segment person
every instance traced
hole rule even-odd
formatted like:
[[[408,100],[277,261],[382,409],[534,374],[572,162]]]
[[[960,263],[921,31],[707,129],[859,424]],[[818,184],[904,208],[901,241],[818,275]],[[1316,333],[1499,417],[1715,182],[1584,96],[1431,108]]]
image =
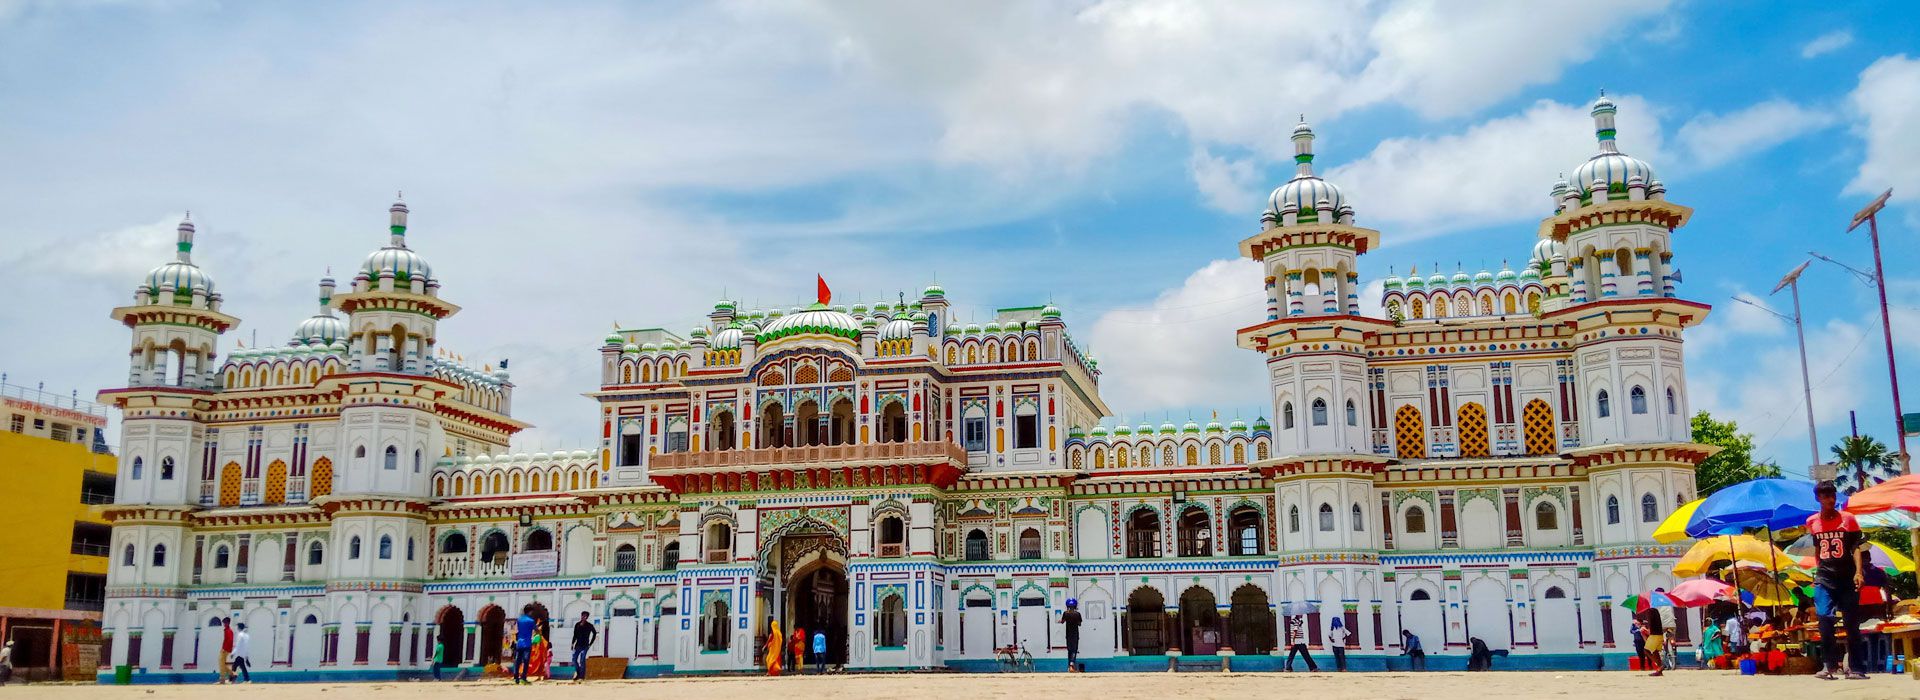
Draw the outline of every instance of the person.
[[[1425,671],[1425,653],[1420,638],[1409,630],[1401,630],[1403,654],[1409,658],[1410,670],[1415,671]]]
[[[232,628],[230,618],[222,618],[221,622],[222,628],[222,645],[217,661],[217,668],[218,684],[228,684],[232,678],[232,669],[230,665],[230,657],[234,648],[234,632]]]
[[[782,660],[784,656],[783,643],[785,638],[780,629],[780,622],[776,619],[771,621],[765,649],[764,660],[767,676],[779,676],[782,672]]]
[[[794,631],[790,636],[788,646],[790,657],[790,665],[795,675],[802,675],[805,664],[805,651],[809,638],[803,627],[796,624]]]
[[[445,648],[443,643],[437,636],[434,641],[431,658],[431,669],[433,677],[437,681],[443,680],[441,670],[444,663]]]
[[[1328,642],[1335,660],[1337,673],[1347,671],[1346,654],[1346,646],[1350,633],[1345,627],[1343,619],[1337,617],[1332,620],[1328,635]]]
[[[1662,617],[1658,608],[1650,608],[1641,615],[1645,631],[1643,648],[1651,665],[1652,670],[1649,677],[1659,677],[1663,675],[1662,655],[1665,649],[1666,642]],[[1648,667],[1644,661],[1643,668]]]
[[[0,686],[4,685],[11,680],[14,668],[13,661],[13,652],[14,644],[13,640],[8,640],[0,648]]]
[[[1723,632],[1726,642],[1726,652],[1736,656],[1744,654],[1748,651],[1745,636],[1743,614],[1736,606],[1735,613],[1727,619],[1723,627]]]
[[[544,680],[549,680],[552,660],[551,655],[552,646],[547,637],[547,631],[536,625],[532,640],[532,644],[529,656],[531,668],[527,673],[529,677]]]
[[[528,684],[527,675],[529,669],[536,625],[536,620],[532,615],[533,609],[530,604],[525,606],[517,620],[513,651],[513,661],[514,667],[513,676],[515,684]]]
[[[1701,664],[1703,668],[1710,667],[1712,660],[1724,654],[1724,632],[1718,621],[1709,618],[1703,634],[1704,639],[1701,649]]]
[[[1305,642],[1305,631],[1307,619],[1303,614],[1290,617],[1289,624],[1289,639],[1290,643],[1285,670],[1291,672],[1296,654],[1305,658],[1306,663],[1310,672],[1317,672],[1317,666]]]
[[[816,674],[822,674],[826,673],[827,657],[827,636],[823,630],[815,630],[812,639],[812,650]]]
[[[1077,599],[1069,598],[1066,602],[1066,609],[1061,615],[1060,621],[1064,625],[1068,668],[1069,673],[1080,671],[1077,661],[1080,639],[1080,630],[1083,618],[1077,607]]]
[[[1631,622],[1632,643],[1636,659],[1639,663],[1639,667],[1644,670],[1652,667],[1646,645],[1646,627],[1643,620],[1636,615]]]
[[[572,637],[572,662],[575,671],[574,682],[580,682],[586,678],[585,664],[593,644],[597,638],[597,628],[589,621],[589,612],[583,611],[573,628]]]
[[[1837,615],[1841,620],[1847,643],[1847,679],[1867,679],[1860,623],[1859,591],[1867,567],[1863,533],[1854,516],[1836,509],[1837,489],[1832,481],[1824,481],[1815,486],[1815,494],[1822,510],[1807,519],[1807,528],[1815,544],[1816,567],[1814,597],[1824,667],[1815,677],[1832,680],[1840,669],[1834,626]]]
[[[251,683],[248,650],[250,646],[250,636],[247,632],[245,623],[235,625],[236,629],[233,639],[233,649],[231,653],[230,667],[235,680],[243,679],[247,683]]]
[[[1469,644],[1470,653],[1467,671],[1484,671],[1489,670],[1491,663],[1491,653],[1483,640],[1478,637],[1469,637]]]

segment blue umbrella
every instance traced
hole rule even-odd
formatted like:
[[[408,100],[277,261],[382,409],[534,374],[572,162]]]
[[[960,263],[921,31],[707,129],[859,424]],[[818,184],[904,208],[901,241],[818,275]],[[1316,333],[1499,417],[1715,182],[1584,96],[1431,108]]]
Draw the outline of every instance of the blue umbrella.
[[[1814,484],[1810,482],[1776,478],[1763,478],[1736,484],[1712,494],[1699,506],[1686,529],[1687,535],[1698,538],[1719,534],[1733,534],[1749,529],[1770,528],[1776,530],[1802,526],[1810,516],[1821,510],[1814,494]]]

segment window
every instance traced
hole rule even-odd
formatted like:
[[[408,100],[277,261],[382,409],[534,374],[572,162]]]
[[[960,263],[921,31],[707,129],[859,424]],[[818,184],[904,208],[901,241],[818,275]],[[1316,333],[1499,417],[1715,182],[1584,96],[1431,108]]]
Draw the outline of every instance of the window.
[[[1027,528],[1020,533],[1019,540],[1019,558],[1023,560],[1036,560],[1041,558],[1042,545],[1041,536],[1036,528]]]
[[[1431,600],[1431,594],[1425,590],[1416,590],[1409,596],[1410,600],[1419,601]]]
[[[355,536],[350,539],[348,556],[350,560],[359,560],[361,553],[361,540],[359,536]]]
[[[630,425],[628,429],[633,431],[620,435],[619,456],[619,466],[637,466],[640,462],[642,438],[637,428]]]
[[[979,452],[987,450],[987,422],[985,416],[969,416],[963,419],[962,434],[964,448],[970,452]]]
[[[420,473],[422,469],[423,459],[423,451],[417,448],[413,453],[413,458],[412,469],[414,473]]]
[[[1358,532],[1364,531],[1365,526],[1363,510],[1358,503],[1352,505],[1350,512],[1351,526],[1353,531]]]
[[[126,544],[123,551],[122,566],[131,567],[135,565],[136,557],[136,551],[133,544]]]
[[[879,627],[875,635],[879,646],[883,648],[900,648],[905,646],[907,626],[907,618],[902,595],[889,595],[882,601],[876,621]]]
[[[1152,558],[1161,556],[1159,536],[1160,532],[1160,519],[1158,513],[1148,508],[1141,508],[1133,512],[1129,517],[1126,533],[1127,557],[1132,558]]]
[[[637,550],[633,544],[622,544],[616,548],[615,553],[614,570],[618,572],[631,572],[637,570]]]
[[[1331,532],[1335,530],[1334,511],[1330,504],[1323,503],[1318,509],[1318,529],[1323,532]]]
[[[1536,505],[1535,512],[1535,529],[1540,530],[1558,530],[1557,513],[1557,508],[1544,501]]]
[[[675,453],[687,452],[689,448],[689,434],[684,423],[670,430],[666,435],[664,448],[666,452]]]
[[[379,559],[387,560],[392,558],[392,540],[390,536],[382,535],[379,539],[377,545],[377,555]]]
[[[543,528],[533,530],[526,536],[524,551],[547,551],[553,549],[553,536],[551,532]]]
[[[967,534],[964,547],[964,558],[968,561],[986,561],[989,557],[989,541],[985,531],[974,529]]]
[[[731,526],[725,522],[717,522],[710,525],[707,529],[707,536],[705,544],[707,563],[724,563],[731,560],[733,547]]]
[[[1550,587],[1544,592],[1543,599],[1564,599],[1566,595],[1563,589],[1557,586],[1555,587]]]
[[[878,520],[879,555],[883,557],[896,557],[905,555],[905,543],[904,522],[902,518],[895,516],[884,516]]]
[[[319,540],[315,540],[309,545],[307,563],[311,566],[317,566],[323,564],[323,545]]]
[[[1021,412],[1017,409],[1014,424],[1015,449],[1032,449],[1038,447],[1038,418],[1036,410],[1030,407]]]
[[[143,471],[143,462],[142,458],[136,456],[133,461],[130,472],[130,478],[133,480],[141,480]]]
[[[172,480],[174,477],[174,460],[171,456],[162,458],[160,473],[160,480]]]
[[[1242,507],[1233,511],[1230,517],[1232,555],[1258,555],[1263,553],[1263,546],[1259,511],[1251,507]]]
[[[415,559],[415,541],[412,537],[408,537],[406,545],[406,561],[412,561]]]
[[[661,570],[666,571],[673,571],[677,569],[677,565],[680,558],[680,544],[677,540],[669,543],[663,548],[662,563]]]
[[[1405,522],[1404,531],[1410,534],[1423,534],[1428,531],[1426,514],[1423,508],[1418,506],[1408,507],[1404,517]]]
[[[1357,409],[1354,401],[1350,399],[1345,403],[1345,417],[1347,426],[1357,426]]]
[[[1300,532],[1300,515],[1298,506],[1290,506],[1288,513],[1288,528],[1289,532]]]
[[[1666,412],[1670,415],[1677,415],[1677,400],[1675,391],[1671,386],[1665,390]]]
[[[1648,412],[1646,394],[1642,387],[1638,386],[1633,386],[1630,391],[1630,410],[1633,415],[1642,415]]]
[[[1599,390],[1596,399],[1597,413],[1597,417],[1605,418],[1610,416],[1610,401],[1608,392],[1604,390]]]
[[[468,542],[466,537],[462,533],[456,532],[448,533],[442,540],[440,552],[443,554],[456,554],[468,552]]]
[[[730,645],[731,619],[727,603],[723,600],[713,600],[706,610],[707,619],[702,621],[704,631],[703,650],[711,652],[725,652]]]
[[[1324,399],[1317,398],[1312,401],[1310,412],[1311,424],[1314,426],[1323,426],[1327,425],[1328,419],[1328,406]]]
[[[23,433],[25,429],[25,416],[21,414],[12,414],[9,427],[12,433]]]
[[[1615,496],[1609,495],[1606,501],[1606,516],[1607,524],[1618,524],[1620,521],[1620,504],[1619,499]]]
[[[1658,520],[1658,508],[1657,499],[1650,493],[1643,495],[1641,502],[1641,516],[1643,522],[1654,522]]]
[[[1208,556],[1212,553],[1211,528],[1210,517],[1204,509],[1198,506],[1190,506],[1181,513],[1177,523],[1176,534],[1178,538],[1178,555],[1184,557]]]
[[[354,457],[357,459],[364,459],[366,456],[366,450],[364,445],[355,446]]]
[[[383,468],[387,470],[397,470],[398,464],[398,449],[394,446],[390,445],[386,447],[384,454]]]
[[[1282,408],[1282,429],[1292,429],[1294,426],[1294,410],[1291,402],[1285,402]]]
[[[214,569],[223,569],[228,568],[230,561],[230,550],[224,544],[215,548],[214,559]]]
[[[166,554],[167,550],[165,544],[156,544],[153,549],[152,564],[155,567],[161,567],[165,565],[166,561]]]

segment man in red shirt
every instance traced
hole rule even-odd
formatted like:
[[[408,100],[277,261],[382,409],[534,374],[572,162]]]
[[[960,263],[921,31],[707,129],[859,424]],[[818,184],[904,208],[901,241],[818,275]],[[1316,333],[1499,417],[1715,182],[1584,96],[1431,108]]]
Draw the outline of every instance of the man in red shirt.
[[[1821,638],[1821,653],[1826,667],[1815,676],[1828,680],[1833,679],[1840,669],[1834,628],[1835,614],[1841,615],[1847,642],[1848,679],[1866,679],[1862,640],[1860,631],[1859,592],[1867,562],[1863,534],[1853,515],[1836,510],[1836,487],[1830,480],[1817,484],[1814,492],[1822,510],[1807,520],[1807,527],[1815,543],[1817,567],[1815,579],[1815,606]]]

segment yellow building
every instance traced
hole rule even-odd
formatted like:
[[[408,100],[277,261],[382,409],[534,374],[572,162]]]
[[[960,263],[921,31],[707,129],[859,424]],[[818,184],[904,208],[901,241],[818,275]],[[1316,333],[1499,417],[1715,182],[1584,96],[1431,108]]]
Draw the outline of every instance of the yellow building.
[[[93,506],[112,502],[117,462],[103,441],[108,412],[100,404],[0,383],[0,459],[0,530],[10,535],[0,541],[0,556],[7,585],[0,587],[0,637],[13,642],[16,675],[46,679],[64,667],[75,670],[78,678],[91,678],[97,665],[100,612],[104,603],[111,528]]]

